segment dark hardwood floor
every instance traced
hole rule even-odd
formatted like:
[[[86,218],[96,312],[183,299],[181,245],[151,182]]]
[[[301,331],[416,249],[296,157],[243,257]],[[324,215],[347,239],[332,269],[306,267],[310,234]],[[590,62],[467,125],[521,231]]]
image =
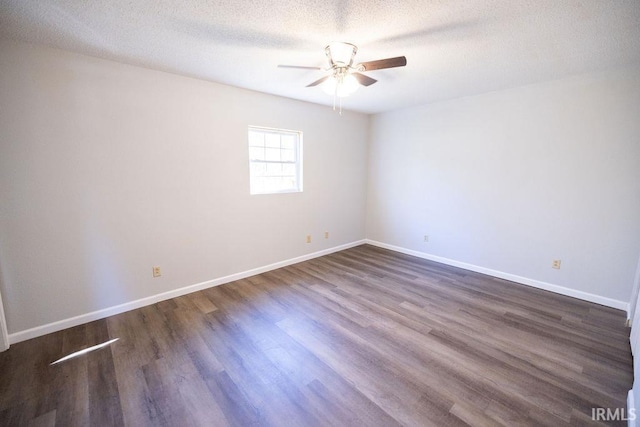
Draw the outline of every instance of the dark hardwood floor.
[[[624,312],[365,245],[23,342],[0,354],[0,424],[7,426],[38,425],[220,426],[229,425],[317,426],[542,425],[555,426],[592,424],[592,408],[626,408],[626,394],[632,384],[632,364]],[[49,363],[67,354],[114,338],[120,338],[113,345],[56,365]]]

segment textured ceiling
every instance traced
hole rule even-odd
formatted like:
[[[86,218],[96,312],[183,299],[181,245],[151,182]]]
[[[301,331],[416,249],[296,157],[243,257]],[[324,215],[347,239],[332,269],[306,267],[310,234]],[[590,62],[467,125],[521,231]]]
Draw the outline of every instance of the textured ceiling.
[[[305,88],[306,84],[323,76],[322,71],[277,68],[278,64],[326,66],[324,47],[331,41],[347,41],[359,46],[356,62],[406,55],[407,67],[368,72],[379,83],[362,88],[343,102],[345,109],[373,113],[563,77],[572,74],[597,71],[640,63],[640,0],[439,0],[286,0],[280,1],[228,0],[0,0],[0,37],[46,45],[81,53],[321,104],[332,105],[332,99],[319,88]]]

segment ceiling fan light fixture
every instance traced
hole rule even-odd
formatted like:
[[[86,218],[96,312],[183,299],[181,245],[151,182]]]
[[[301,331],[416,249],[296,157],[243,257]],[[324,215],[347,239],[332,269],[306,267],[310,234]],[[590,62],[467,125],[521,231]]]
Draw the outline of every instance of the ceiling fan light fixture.
[[[347,96],[357,91],[359,87],[359,83],[355,77],[351,73],[344,76],[340,86],[341,90],[343,94],[338,96]]]
[[[357,51],[357,47],[353,44],[342,42],[331,42],[325,49],[325,51],[332,64],[341,67],[351,66],[353,62],[353,59]]]
[[[348,96],[353,93],[359,88],[359,84],[357,80],[352,74],[347,74],[342,76],[338,75],[334,75],[327,79],[321,86],[322,90],[327,94],[337,96],[341,98]]]

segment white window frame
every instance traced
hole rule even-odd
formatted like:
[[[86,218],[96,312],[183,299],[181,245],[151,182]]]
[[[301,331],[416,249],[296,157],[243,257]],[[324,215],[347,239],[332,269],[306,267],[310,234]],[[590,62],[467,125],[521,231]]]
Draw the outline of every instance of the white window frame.
[[[302,139],[303,135],[301,131],[271,128],[255,126],[249,126],[247,135],[248,140],[250,186],[250,195],[276,194],[287,193],[295,193],[303,191],[302,154]],[[295,174],[285,176],[295,176],[295,186],[286,188],[282,188],[275,190],[259,190],[258,185],[254,185],[254,179],[259,179],[261,176],[254,176],[254,165],[262,165],[260,164],[269,165],[268,164],[291,165],[295,165]],[[266,151],[268,147],[264,146],[265,154],[262,158],[252,158],[252,148],[260,148],[251,144],[251,132],[259,133],[265,136],[269,134],[281,136],[293,136],[294,143],[293,144],[293,160],[282,160],[282,152],[290,150],[282,147],[282,139],[280,142],[280,160],[266,160]]]

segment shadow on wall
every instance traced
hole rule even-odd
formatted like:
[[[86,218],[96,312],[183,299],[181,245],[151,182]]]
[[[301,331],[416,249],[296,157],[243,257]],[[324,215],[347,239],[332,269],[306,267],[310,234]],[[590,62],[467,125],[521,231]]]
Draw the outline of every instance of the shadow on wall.
[[[111,230],[105,224],[101,224],[99,220],[86,221],[83,236],[85,240],[83,244],[84,248],[83,255],[85,259],[83,263],[89,269],[84,273],[87,289],[87,297],[90,301],[89,306],[96,310],[130,301],[131,295],[127,292],[124,265],[119,254],[123,253],[122,246],[126,246],[126,236],[121,236],[117,239],[118,234],[116,230]]]
[[[8,349],[9,347],[8,331],[5,317],[2,297],[5,287],[5,282],[4,277],[2,271],[2,260],[0,257],[0,352]]]

